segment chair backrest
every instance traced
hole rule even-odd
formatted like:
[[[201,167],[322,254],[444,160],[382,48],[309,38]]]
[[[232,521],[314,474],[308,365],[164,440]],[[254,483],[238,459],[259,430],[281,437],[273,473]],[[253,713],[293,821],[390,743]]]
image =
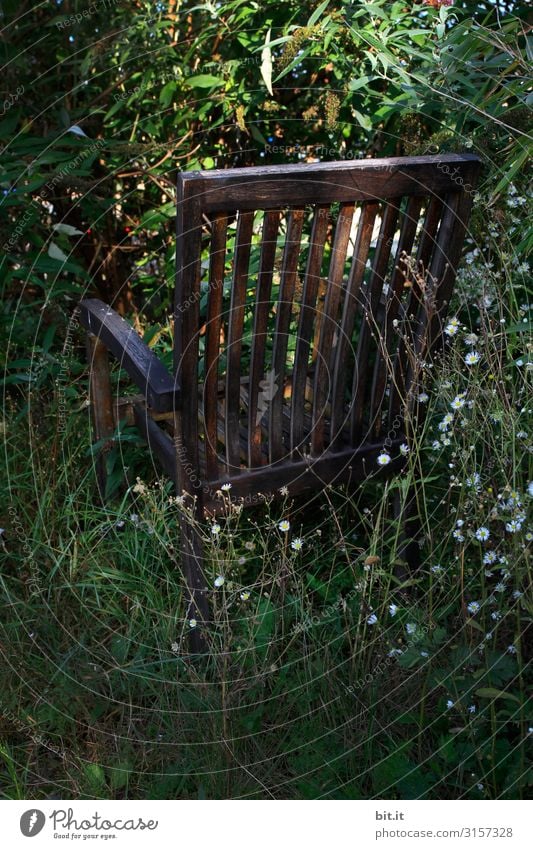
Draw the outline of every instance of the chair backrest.
[[[438,341],[471,208],[480,162],[474,155],[447,155],[190,172],[178,175],[177,266],[175,301],[175,364],[184,400],[179,419],[179,439],[190,463],[198,465],[198,444],[205,453],[205,478],[214,481],[245,468],[254,469],[380,439],[399,412],[413,376],[402,328],[423,357]]]

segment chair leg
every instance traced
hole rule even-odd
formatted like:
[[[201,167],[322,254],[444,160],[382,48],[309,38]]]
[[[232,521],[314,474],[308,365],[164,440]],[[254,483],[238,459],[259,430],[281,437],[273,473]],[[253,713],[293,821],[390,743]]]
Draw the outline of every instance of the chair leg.
[[[193,619],[197,621],[197,626],[189,630],[189,637],[191,652],[197,654],[206,654],[209,650],[206,636],[210,620],[210,613],[207,595],[207,586],[203,568],[203,547],[201,537],[196,527],[182,515],[180,522],[180,528],[182,552],[182,569],[186,582],[189,596],[187,607],[187,621]]]
[[[106,472],[106,455],[110,448],[115,426],[108,354],[107,349],[103,342],[90,332],[87,336],[87,348],[90,371],[90,399],[93,427],[97,442],[107,440],[96,458],[96,469],[98,488],[103,501],[105,498],[107,477]]]

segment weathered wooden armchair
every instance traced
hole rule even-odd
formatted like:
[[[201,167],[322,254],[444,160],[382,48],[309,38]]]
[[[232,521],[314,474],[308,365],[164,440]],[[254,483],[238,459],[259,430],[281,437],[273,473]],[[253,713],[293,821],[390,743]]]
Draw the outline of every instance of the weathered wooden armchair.
[[[221,505],[216,493],[224,483],[231,483],[231,497],[254,504],[259,493],[276,495],[285,485],[293,496],[337,482],[355,482],[371,475],[396,473],[405,461],[399,448],[409,437],[404,423],[420,386],[412,352],[422,360],[438,345],[472,202],[480,162],[474,155],[452,155],[249,168],[179,174],[177,208],[177,261],[174,320],[174,372],[169,372],[128,323],[101,301],[89,298],[81,303],[81,320],[89,332],[92,407],[97,440],[111,438],[116,424],[106,354],[109,349],[142,392],[131,404],[136,423],[178,490],[196,495],[199,515],[214,514]],[[200,543],[191,527],[182,522],[183,570],[190,592],[189,615],[202,621],[209,618]],[[385,449],[391,461],[380,469],[377,458]]]

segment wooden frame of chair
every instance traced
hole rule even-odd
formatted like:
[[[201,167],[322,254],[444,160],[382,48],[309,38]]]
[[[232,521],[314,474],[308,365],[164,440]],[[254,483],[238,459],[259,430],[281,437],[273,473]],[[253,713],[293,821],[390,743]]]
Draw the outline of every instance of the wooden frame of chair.
[[[469,218],[481,161],[473,155],[447,155],[190,172],[178,175],[176,275],[174,318],[174,369],[172,375],[125,320],[97,298],[82,300],[80,320],[88,330],[91,361],[91,397],[96,439],[110,440],[115,420],[106,352],[111,351],[141,391],[128,410],[179,493],[194,496],[198,521],[221,509],[217,493],[224,483],[231,483],[231,497],[249,504],[260,493],[275,495],[286,485],[294,497],[339,482],[357,483],[375,472],[385,443],[392,461],[379,471],[385,476],[399,472],[405,461],[398,448],[406,438],[406,410],[415,410],[413,356],[428,359],[441,343],[442,329]],[[200,537],[185,517],[181,522],[183,572],[189,592],[188,619],[195,618],[201,625],[210,619]],[[209,242],[205,316],[201,315],[202,251]],[[253,323],[248,357],[243,357],[245,314]],[[408,280],[412,251],[424,276]],[[235,226],[233,257],[228,254],[228,232]],[[250,273],[250,256],[258,254],[258,273]],[[301,235],[308,224],[310,240],[304,245]],[[195,639],[196,648],[202,648],[201,626]],[[228,270],[231,275],[229,302],[226,294]],[[291,337],[295,339],[289,362],[288,350]],[[99,467],[99,481],[102,488],[105,472]]]

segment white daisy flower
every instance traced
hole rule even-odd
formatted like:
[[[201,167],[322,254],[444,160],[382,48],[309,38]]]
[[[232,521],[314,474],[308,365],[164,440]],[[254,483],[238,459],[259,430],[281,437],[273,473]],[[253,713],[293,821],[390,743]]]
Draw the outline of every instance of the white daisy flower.
[[[464,397],[462,396],[456,396],[449,405],[455,410],[459,410],[462,409],[465,405],[466,402]]]
[[[218,536],[221,530],[221,526],[217,523],[213,523],[211,526],[211,534],[214,536]]]
[[[481,358],[480,354],[476,351],[471,351],[465,356],[464,361],[466,365],[470,366],[475,365],[479,362]]]
[[[225,582],[225,578],[221,575],[220,575],[215,578],[214,585],[217,589],[223,586]]]
[[[421,403],[427,403],[429,399],[429,395],[425,392],[421,392],[418,396],[418,402]]]
[[[477,709],[476,707],[477,706],[473,704],[468,707],[468,712],[471,714],[475,714]]]
[[[284,533],[288,532],[290,528],[290,522],[287,520],[282,520],[278,525],[279,530],[283,532]]]
[[[284,485],[279,490],[280,494],[283,496],[288,496],[289,492],[288,487]]]
[[[468,604],[467,608],[468,612],[474,615],[479,612],[480,608],[480,605],[478,601],[473,601]]]
[[[383,452],[378,456],[377,461],[378,465],[383,466],[387,465],[391,462],[391,458],[389,454],[387,452]]]
[[[246,591],[244,591],[240,593],[240,599],[241,601],[245,601],[249,600],[250,596],[250,592]]]
[[[510,533],[515,533],[520,531],[521,529],[521,522],[518,521],[513,519],[505,525],[506,530]]]
[[[189,626],[191,629],[196,628],[197,624],[197,620],[195,618],[191,618],[189,621]]]
[[[451,709],[454,705],[454,703],[453,701],[449,699],[446,703],[446,707],[447,709]]]
[[[475,536],[477,540],[483,542],[489,539],[490,533],[489,529],[484,526],[480,526],[475,532]]]
[[[224,492],[228,492],[231,490],[232,486],[233,485],[229,482],[222,484],[221,489]]]
[[[396,614],[398,609],[397,605],[393,604],[390,604],[389,607],[389,611],[390,615],[394,617]]]
[[[369,625],[373,625],[377,623],[378,619],[376,615],[377,614],[372,613],[367,619],[367,624]]]
[[[400,452],[403,456],[407,456],[409,452],[409,446],[405,443],[404,443],[400,445]]]
[[[406,627],[406,631],[408,635],[412,635],[416,632],[417,628],[417,627],[416,623],[407,623],[405,627]]]
[[[296,551],[301,551],[303,546],[303,541],[301,538],[297,537],[298,538],[294,538],[291,542],[291,548]]]

